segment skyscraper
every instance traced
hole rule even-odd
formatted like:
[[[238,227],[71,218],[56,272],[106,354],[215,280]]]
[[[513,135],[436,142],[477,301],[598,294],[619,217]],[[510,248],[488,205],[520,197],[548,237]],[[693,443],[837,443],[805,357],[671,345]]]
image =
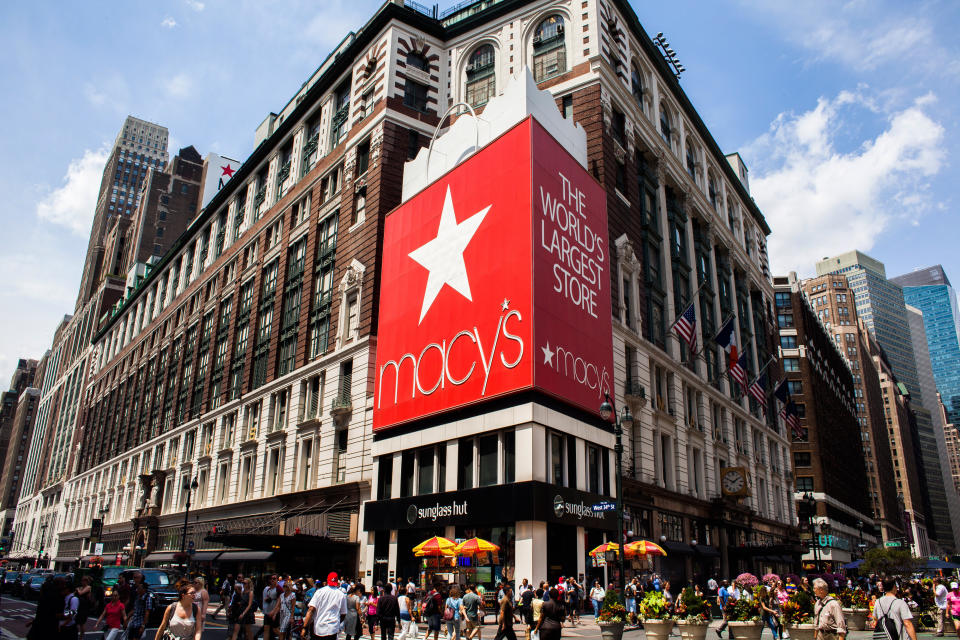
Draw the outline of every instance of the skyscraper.
[[[905,301],[922,312],[934,379],[946,411],[948,423],[960,424],[960,306],[957,295],[941,265],[937,265],[890,279],[902,287]]]
[[[902,289],[887,279],[884,264],[857,250],[816,262],[816,272],[818,276],[834,273],[844,273],[854,294],[857,314],[882,347],[898,380],[906,385],[915,404],[919,401],[921,394],[917,377],[913,348]]]
[[[938,540],[937,522],[944,526],[949,524],[949,515],[946,509],[933,416],[939,408],[936,397],[925,398],[917,371],[915,346],[902,287],[887,279],[883,263],[859,251],[855,250],[816,262],[817,275],[840,273],[846,275],[855,299],[857,313],[882,348],[897,381],[903,384],[908,394],[919,440],[915,443],[918,454],[918,465],[924,490],[923,495],[930,538]],[[952,544],[952,534],[945,530],[944,537],[949,533],[948,546]],[[940,515],[935,517],[935,509]]]
[[[139,203],[142,184],[150,169],[161,170],[165,167],[167,159],[168,130],[164,127],[128,115],[113,145],[104,170],[99,192],[76,307],[76,311],[95,294],[104,274],[109,272],[113,261],[105,255],[105,243],[108,234],[119,218],[129,219],[136,210]]]
[[[952,548],[954,543],[960,536],[960,531],[954,531],[960,523],[960,499],[953,484],[949,456],[944,435],[943,413],[939,409],[939,403],[933,375],[922,313],[914,307],[906,305],[914,344],[919,383],[926,403],[934,405],[928,410],[923,407],[923,420],[930,419],[932,427],[928,433],[920,428],[922,410],[914,406],[918,419],[918,429],[921,440],[920,451],[927,474],[929,497],[936,539],[944,548]]]

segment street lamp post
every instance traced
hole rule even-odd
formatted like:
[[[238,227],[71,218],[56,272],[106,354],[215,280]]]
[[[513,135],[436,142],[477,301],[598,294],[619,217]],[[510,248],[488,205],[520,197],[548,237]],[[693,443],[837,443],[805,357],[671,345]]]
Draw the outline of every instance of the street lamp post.
[[[811,536],[811,549],[813,553],[815,565],[818,573],[820,569],[819,548],[818,532],[816,525],[816,500],[811,492],[806,492],[803,497],[807,507]]]
[[[863,530],[864,524],[862,520],[857,520],[857,526],[859,535],[859,539],[858,548],[861,559],[865,554],[865,544],[863,540]]]
[[[625,554],[624,525],[624,512],[622,490],[622,461],[623,451],[622,438],[623,428],[632,429],[634,419],[626,405],[619,412],[615,412],[610,399],[609,394],[605,394],[605,399],[600,408],[600,415],[603,420],[608,421],[614,417],[615,431],[616,479],[617,542],[618,546],[619,589],[622,598],[625,591],[625,581],[624,558]]]
[[[196,477],[194,477],[188,488],[185,508],[185,512],[181,544],[180,553],[183,554],[186,552],[186,540],[189,512],[191,505],[191,500],[192,492],[197,490],[198,486],[198,481]]]

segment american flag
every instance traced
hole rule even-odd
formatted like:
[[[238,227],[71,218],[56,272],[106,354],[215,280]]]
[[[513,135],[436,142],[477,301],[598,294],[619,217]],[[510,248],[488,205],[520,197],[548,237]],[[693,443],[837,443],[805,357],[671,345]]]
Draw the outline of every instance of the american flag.
[[[803,438],[803,434],[798,413],[796,404],[791,401],[784,407],[783,413],[785,418],[786,424],[791,430],[795,438],[799,439]]]
[[[762,373],[757,377],[749,387],[748,390],[749,395],[757,401],[761,407],[764,413],[766,413],[767,407],[767,401],[765,385],[766,385],[766,374]]]
[[[746,352],[744,352],[737,361],[732,364],[729,371],[730,374],[741,387],[744,393],[747,393],[747,369]]]
[[[692,352],[696,351],[697,336],[696,333],[696,317],[695,306],[692,302],[687,309],[678,317],[673,326],[673,330],[676,331],[677,335],[686,342]]]

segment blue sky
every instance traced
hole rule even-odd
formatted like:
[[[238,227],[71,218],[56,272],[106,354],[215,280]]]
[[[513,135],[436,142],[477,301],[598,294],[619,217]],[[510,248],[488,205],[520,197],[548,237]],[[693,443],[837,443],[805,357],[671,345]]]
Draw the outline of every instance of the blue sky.
[[[641,22],[650,34],[663,31],[687,69],[681,83],[724,152],[741,151],[750,169],[752,193],[771,225],[770,254],[775,273],[793,269],[808,276],[817,258],[857,247],[885,262],[890,276],[939,262],[960,285],[954,161],[960,148],[957,106],[960,102],[960,4],[947,2],[830,1],[678,0],[668,3],[633,3]],[[365,0],[290,1],[171,0],[158,2],[0,3],[0,81],[0,116],[4,123],[0,154],[0,220],[8,240],[0,250],[0,309],[0,381],[11,373],[17,357],[39,357],[48,346],[57,321],[72,310],[105,154],[128,113],[169,127],[171,151],[191,143],[204,155],[210,150],[241,159],[251,151],[254,129],[268,112],[278,110],[348,31],[359,27],[381,3]]]

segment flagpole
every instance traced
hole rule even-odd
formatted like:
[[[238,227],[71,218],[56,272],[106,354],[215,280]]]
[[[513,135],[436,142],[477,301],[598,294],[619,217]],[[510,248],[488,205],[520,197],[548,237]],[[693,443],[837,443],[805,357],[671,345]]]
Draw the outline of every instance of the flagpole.
[[[681,305],[682,311],[678,314],[676,314],[674,322],[671,326],[671,330],[676,323],[693,302],[696,295],[710,282],[706,280],[693,292],[685,303]]]
[[[768,360],[758,371],[755,377],[748,386],[752,386],[760,377],[767,368],[776,358],[775,356],[771,356]]]

